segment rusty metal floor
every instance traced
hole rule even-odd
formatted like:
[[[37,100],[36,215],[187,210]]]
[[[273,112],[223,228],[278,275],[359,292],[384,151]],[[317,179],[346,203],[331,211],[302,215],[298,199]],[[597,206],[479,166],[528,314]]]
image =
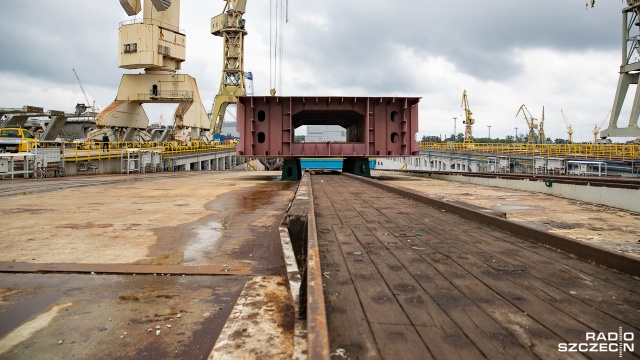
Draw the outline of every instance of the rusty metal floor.
[[[587,333],[616,333],[635,334],[635,339],[609,350],[623,349],[625,358],[638,357],[640,350],[628,351],[640,334],[640,280],[589,263],[516,237],[506,232],[465,220],[452,213],[435,209],[340,175],[315,175],[311,177],[321,259],[331,352],[337,357],[398,359],[557,358],[615,358],[619,353],[603,352],[562,352],[563,346],[588,342]]]

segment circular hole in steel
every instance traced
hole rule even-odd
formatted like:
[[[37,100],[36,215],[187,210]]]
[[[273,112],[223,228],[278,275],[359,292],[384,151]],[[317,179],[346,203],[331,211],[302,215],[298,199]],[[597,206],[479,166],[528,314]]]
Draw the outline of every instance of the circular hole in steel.
[[[392,111],[391,114],[390,118],[391,122],[395,122],[397,120],[398,116],[398,112],[394,111]]]
[[[264,132],[259,132],[257,135],[258,142],[260,143],[264,143],[266,139],[266,136]]]
[[[266,114],[265,111],[261,110],[258,113],[258,120],[259,122],[263,122],[266,118]]]
[[[398,138],[398,134],[397,132],[393,132],[390,139],[392,143],[395,143],[396,142]]]

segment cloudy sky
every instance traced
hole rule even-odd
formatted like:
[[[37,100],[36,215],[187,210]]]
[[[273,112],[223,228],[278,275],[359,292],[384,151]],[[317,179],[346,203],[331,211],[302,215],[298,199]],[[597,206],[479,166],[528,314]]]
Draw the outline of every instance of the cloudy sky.
[[[421,96],[419,135],[447,135],[453,133],[455,116],[458,132],[463,132],[461,98],[465,88],[475,119],[474,136],[487,138],[490,125],[491,137],[502,137],[526,131],[525,119],[515,115],[523,102],[538,119],[545,106],[545,131],[549,138],[567,138],[561,108],[574,129],[574,141],[590,141],[594,126],[607,116],[614,98],[620,64],[621,10],[626,3],[619,0],[598,1],[595,8],[586,9],[584,0],[545,0],[529,1],[495,0],[476,1],[390,0],[289,0],[289,21],[284,28],[282,65],[277,86],[279,95]],[[122,74],[133,71],[118,69],[118,24],[129,19],[117,0],[0,1],[0,31],[2,35],[0,57],[0,107],[17,108],[28,105],[72,112],[76,103],[85,101],[71,69],[77,71],[90,97],[104,108],[114,99]],[[181,25],[187,36],[187,59],[181,71],[196,78],[206,109],[210,109],[220,81],[222,65],[222,39],[209,34],[210,18],[220,13],[224,5],[222,0],[182,0]],[[245,71],[253,71],[255,95],[267,95],[270,87],[270,5],[275,6],[275,0],[248,0],[246,16],[248,35],[245,39]],[[155,105],[145,107],[153,123],[162,113],[166,121],[172,114],[172,108]]]

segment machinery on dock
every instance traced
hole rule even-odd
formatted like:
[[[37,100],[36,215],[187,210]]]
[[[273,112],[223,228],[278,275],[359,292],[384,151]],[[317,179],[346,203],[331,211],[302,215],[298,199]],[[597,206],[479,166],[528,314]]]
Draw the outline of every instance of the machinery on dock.
[[[536,131],[538,128],[538,124],[536,123],[537,119],[532,116],[526,106],[523,103],[517,112],[516,117],[522,112],[529,129],[528,139],[527,143],[532,144],[537,142],[536,139],[537,138]]]
[[[146,131],[149,120],[142,106],[146,103],[173,103],[178,104],[174,114],[173,139],[185,143],[200,141],[207,142],[210,138],[210,123],[202,102],[195,79],[189,75],[176,73],[186,59],[186,36],[183,29],[179,28],[180,0],[143,0],[145,5],[141,7],[141,0],[119,0],[128,16],[135,16],[143,11],[143,18],[135,18],[121,23],[119,30],[119,67],[126,69],[144,69],[144,73],[123,75],[118,92],[114,101],[97,115],[96,120],[97,129],[88,134],[88,139],[100,141],[105,133],[113,141],[130,141],[135,140],[147,141],[152,138]]]
[[[542,116],[539,124],[538,131],[538,139],[539,143],[544,144],[546,143],[546,136],[544,130],[544,124],[545,116],[544,107],[543,105],[542,112]]]
[[[638,124],[640,113],[640,87],[638,84],[640,77],[640,0],[626,0],[627,6],[622,9],[623,26],[622,27],[622,44],[621,49],[622,61],[618,72],[620,73],[609,122],[608,127],[600,132],[600,138],[615,137],[635,137],[640,136],[640,128]],[[631,85],[636,85],[635,94],[627,127],[618,127],[619,118],[628,90]],[[595,6],[595,0],[590,0],[587,5]]]
[[[568,138],[567,139],[567,143],[571,144],[572,143],[573,143],[572,137],[573,131],[572,127],[568,121],[567,121],[563,112],[561,108],[561,110],[562,116],[566,127],[567,129]]]
[[[86,91],[82,82],[75,69],[72,69],[75,77],[77,81],[85,99],[86,103],[80,103],[76,104],[75,116],[79,116],[86,113],[86,111],[90,109],[92,113],[96,113],[99,109],[95,101],[91,104]]]
[[[0,153],[11,152],[17,153],[20,152],[27,152],[33,148],[38,147],[39,141],[29,130],[18,128],[0,128]]]
[[[211,33],[216,36],[223,37],[223,67],[222,76],[218,92],[215,99],[211,113],[211,126],[213,134],[220,135],[224,120],[224,116],[228,105],[237,103],[237,97],[246,95],[244,67],[244,37],[247,33],[243,17],[246,7],[246,0],[225,0],[226,3],[222,13],[216,16],[211,19]]]
[[[603,120],[599,123],[595,125],[593,130],[592,132],[594,136],[593,140],[593,144],[599,143],[598,138],[598,134],[600,130],[606,121],[609,116],[609,114],[607,114]]]
[[[473,143],[472,129],[472,125],[475,123],[475,119],[473,119],[471,110],[470,110],[468,102],[467,94],[465,89],[462,96],[462,107],[464,107],[465,113],[465,120],[463,120],[463,124],[465,124],[465,130],[464,143]]]

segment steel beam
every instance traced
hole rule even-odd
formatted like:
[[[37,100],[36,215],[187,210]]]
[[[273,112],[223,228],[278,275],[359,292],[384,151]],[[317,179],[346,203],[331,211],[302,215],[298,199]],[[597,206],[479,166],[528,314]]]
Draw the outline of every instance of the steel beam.
[[[243,96],[238,98],[237,128],[240,135],[237,151],[238,156],[265,157],[358,157],[362,158],[375,157],[419,156],[419,146],[415,139],[418,128],[418,109],[419,97],[307,97]],[[294,143],[295,129],[305,125],[337,125],[346,129],[346,142]]]

